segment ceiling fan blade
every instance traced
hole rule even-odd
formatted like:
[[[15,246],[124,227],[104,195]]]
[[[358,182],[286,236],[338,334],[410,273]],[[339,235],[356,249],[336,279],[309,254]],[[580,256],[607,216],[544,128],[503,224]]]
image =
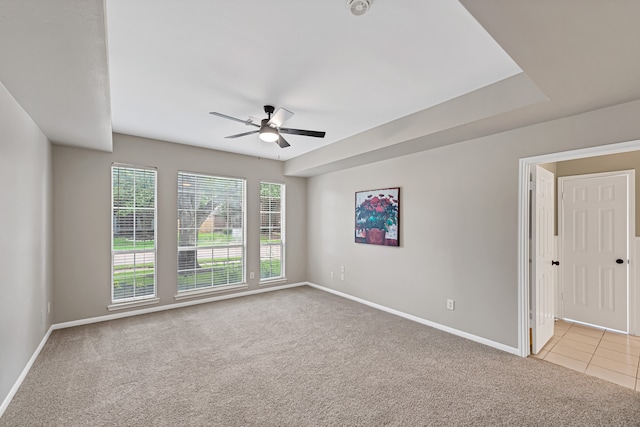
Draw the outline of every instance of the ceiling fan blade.
[[[249,135],[259,133],[259,130],[254,130],[247,132],[224,137],[230,139],[231,139]]]
[[[294,115],[294,113],[283,108],[279,108],[271,117],[271,118],[268,123],[268,124],[272,124],[278,127],[282,126],[283,123]]]
[[[217,112],[210,112],[210,114],[223,118],[235,121],[246,124],[247,125],[252,125],[258,127],[260,126],[254,123],[253,123],[249,120],[243,120]]]
[[[277,143],[281,148],[285,148],[290,146],[290,144],[281,136],[283,135],[279,135],[279,139],[278,139]]]
[[[279,128],[279,132],[282,133],[298,135],[307,136],[313,137],[324,138],[326,132],[315,131],[307,130],[296,129],[286,128]]]
[[[257,125],[258,126],[262,125],[261,124],[261,119],[253,116],[248,116],[250,117],[246,120]]]

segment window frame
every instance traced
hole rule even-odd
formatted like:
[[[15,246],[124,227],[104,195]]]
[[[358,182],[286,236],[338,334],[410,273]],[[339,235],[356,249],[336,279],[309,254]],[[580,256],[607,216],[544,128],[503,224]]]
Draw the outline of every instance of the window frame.
[[[177,217],[176,240],[177,238],[176,253],[177,268],[176,271],[176,288],[177,292],[176,299],[187,298],[192,294],[196,295],[206,293],[223,291],[246,286],[247,254],[247,179],[243,177],[226,176],[217,174],[179,170],[177,174],[176,182],[177,186],[176,196],[177,206],[176,211]],[[196,246],[181,246],[179,237],[181,228],[179,223],[180,213],[180,189],[181,175],[228,180],[234,180],[242,183],[242,193],[240,198],[242,203],[242,213],[241,217],[242,227],[242,240],[240,244],[222,245],[217,245],[199,246],[196,238]],[[181,272],[189,271],[189,269],[180,269],[180,252],[194,250],[194,247],[197,252],[198,248],[205,249],[227,249],[240,248],[242,259],[241,277],[240,281],[215,285],[213,283],[208,286],[198,286],[196,282],[194,286],[186,289],[181,289],[180,278]]]
[[[158,175],[157,168],[153,167],[121,163],[113,162],[110,169],[111,205],[110,207],[111,225],[110,251],[111,255],[111,275],[110,286],[111,302],[110,311],[114,306],[125,305],[130,305],[139,302],[157,301],[157,253],[158,241],[157,228],[158,206],[157,199]],[[116,254],[133,254],[149,252],[149,248],[122,250],[114,250],[114,212],[116,208],[114,205],[114,171],[117,169],[126,169],[134,171],[149,171],[153,172],[154,193],[153,216],[153,293],[149,295],[144,295],[115,299],[115,286],[114,279],[115,271],[114,269],[115,265],[114,258]],[[134,220],[134,234],[136,229]],[[135,199],[135,189],[133,193]]]
[[[286,257],[286,183],[268,180],[260,180],[259,225],[259,263],[260,267],[259,272],[259,283],[264,284],[286,280],[286,265],[285,261]],[[280,216],[280,243],[276,244],[271,243],[263,244],[261,237],[264,228],[262,222],[263,214],[271,214],[276,212],[271,210],[263,211],[262,206],[262,187],[264,184],[269,185],[276,185],[280,186],[280,196],[278,200],[280,201],[280,209],[278,212]],[[280,275],[276,276],[262,277],[262,262],[263,260],[262,251],[264,247],[275,247],[278,246],[280,251]],[[271,255],[266,259],[274,259]],[[267,228],[273,228],[268,225]]]

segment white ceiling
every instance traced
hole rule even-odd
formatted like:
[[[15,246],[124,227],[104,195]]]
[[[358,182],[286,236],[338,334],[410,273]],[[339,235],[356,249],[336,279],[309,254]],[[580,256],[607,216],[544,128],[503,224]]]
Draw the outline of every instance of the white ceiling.
[[[107,151],[112,150],[112,131],[119,132],[284,160],[284,174],[310,176],[446,145],[544,121],[640,99],[640,57],[638,53],[640,0],[459,0],[374,0],[370,13],[358,18],[348,14],[344,0],[191,0],[187,2],[174,0],[0,0],[0,84],[4,85],[53,143]],[[283,149],[252,136],[229,141],[222,137],[248,130],[244,125],[208,115],[213,110],[241,118],[263,115],[262,105],[269,103],[296,112],[285,126],[327,131],[325,141],[288,134],[291,147]]]
[[[518,73],[520,69],[463,7],[456,1],[430,0],[375,0],[367,14],[357,17],[350,14],[344,0],[323,1],[309,0],[191,1],[107,0],[108,49],[113,131],[267,158],[286,160],[377,126],[443,102]],[[283,107],[295,113],[284,127],[327,131],[325,139],[285,135],[292,146],[281,150],[276,144],[259,141],[257,134],[229,140],[223,137],[255,129],[239,123],[212,116],[207,112],[216,111],[242,119],[252,116],[263,118],[265,103]]]

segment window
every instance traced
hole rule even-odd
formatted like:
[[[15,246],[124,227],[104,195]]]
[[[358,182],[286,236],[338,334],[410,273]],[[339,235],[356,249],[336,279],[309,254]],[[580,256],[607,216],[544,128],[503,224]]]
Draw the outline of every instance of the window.
[[[119,165],[114,164],[111,169],[112,177],[112,302],[125,302],[152,297],[156,296],[156,278],[155,274],[156,254],[156,170],[152,169]]]
[[[284,230],[285,188],[284,184],[262,182],[260,192],[260,280],[265,281],[284,278]]]
[[[240,283],[244,283],[245,259],[245,215],[244,211],[245,183],[243,179],[228,178],[182,172],[178,174],[178,292]]]

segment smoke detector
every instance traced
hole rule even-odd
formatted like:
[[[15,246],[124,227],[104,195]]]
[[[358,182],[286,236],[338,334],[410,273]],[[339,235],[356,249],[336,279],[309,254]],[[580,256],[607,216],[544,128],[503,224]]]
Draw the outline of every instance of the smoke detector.
[[[356,16],[360,16],[365,14],[369,10],[371,2],[370,0],[348,0],[347,5],[352,15]]]

